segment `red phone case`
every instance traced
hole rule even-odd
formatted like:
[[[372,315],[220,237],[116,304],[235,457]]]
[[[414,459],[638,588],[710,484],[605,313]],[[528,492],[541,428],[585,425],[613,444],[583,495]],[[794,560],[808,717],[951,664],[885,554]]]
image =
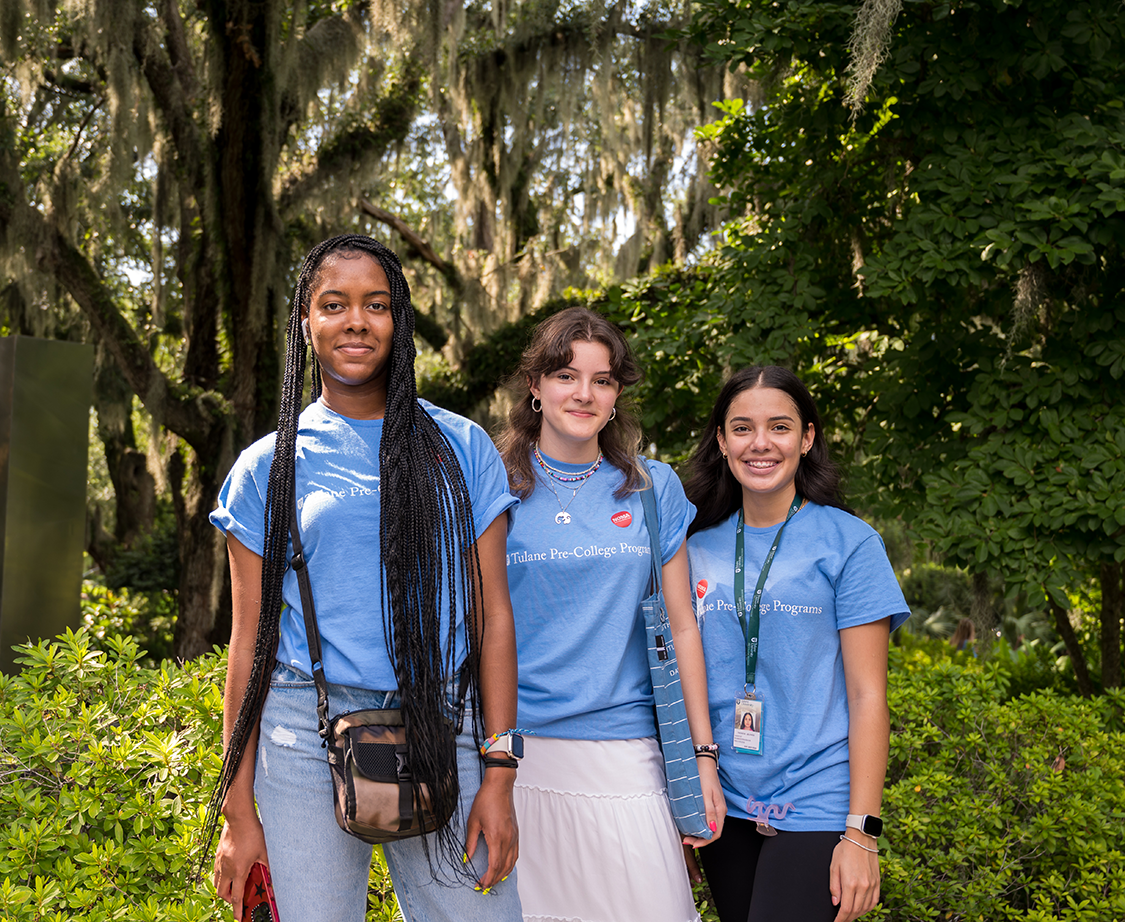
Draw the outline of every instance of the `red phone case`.
[[[280,922],[268,867],[257,861],[252,867],[246,881],[244,890],[242,918],[243,922]]]

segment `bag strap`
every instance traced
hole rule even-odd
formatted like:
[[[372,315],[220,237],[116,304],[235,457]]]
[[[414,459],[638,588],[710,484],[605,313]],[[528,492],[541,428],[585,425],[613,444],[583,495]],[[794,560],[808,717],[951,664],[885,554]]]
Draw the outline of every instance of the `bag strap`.
[[[296,487],[294,477],[294,489],[289,525],[294,551],[290,564],[297,577],[302,605],[304,622],[314,681],[317,692],[318,733],[325,745],[334,743],[328,717],[329,711],[328,689],[323,669],[321,647],[310,581],[298,527]]]
[[[290,564],[297,577],[302,606],[304,623],[314,682],[317,692],[318,733],[325,745],[335,745],[329,715],[328,687],[323,669],[321,644],[306,560],[300,538],[297,511],[296,478],[294,478],[294,491],[290,514],[289,529],[293,544],[294,552]],[[470,677],[468,663],[459,671],[455,731],[458,735],[462,732]]]
[[[661,547],[659,535],[659,510],[656,502],[652,472],[645,459],[641,457],[639,461],[648,475],[649,485],[640,493],[644,514],[644,518],[649,534],[651,553],[651,559],[650,596],[662,591],[662,567],[658,562],[661,558]]]

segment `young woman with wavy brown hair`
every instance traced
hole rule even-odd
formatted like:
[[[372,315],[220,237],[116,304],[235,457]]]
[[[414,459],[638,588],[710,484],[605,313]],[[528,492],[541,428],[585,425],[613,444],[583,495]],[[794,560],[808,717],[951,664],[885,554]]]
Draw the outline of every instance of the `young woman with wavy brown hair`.
[[[570,307],[539,324],[512,380],[518,396],[499,442],[513,492],[522,498],[509,536],[508,563],[519,654],[519,723],[530,731],[515,793],[521,832],[520,891],[525,920],[613,920],[617,922],[689,922],[697,918],[681,847],[667,801],[643,624],[636,607],[648,591],[653,553],[658,554],[693,741],[710,745],[703,659],[688,594],[685,535],[694,513],[673,470],[667,464],[640,459],[640,428],[630,411],[623,391],[640,380],[640,371],[620,331],[598,313]],[[712,759],[698,759],[708,818],[716,838],[721,830],[725,806]],[[659,547],[651,548],[639,491],[652,485],[659,514]]]

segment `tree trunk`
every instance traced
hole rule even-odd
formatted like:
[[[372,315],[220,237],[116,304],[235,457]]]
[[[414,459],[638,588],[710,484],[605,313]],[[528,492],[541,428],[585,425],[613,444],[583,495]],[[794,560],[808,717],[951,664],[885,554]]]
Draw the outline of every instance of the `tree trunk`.
[[[186,464],[181,451],[173,453],[169,469],[179,541],[180,562],[179,609],[174,630],[174,649],[177,659],[190,659],[209,651],[216,640],[224,644],[229,637],[214,638],[216,620],[221,621],[222,591],[225,584],[225,555],[220,533],[210,523],[208,518],[220,485],[215,475],[216,466],[193,453]]]
[[[156,481],[148,470],[146,456],[137,450],[131,417],[134,394],[114,360],[99,342],[96,348],[96,369],[93,393],[98,422],[97,431],[103,445],[109,475],[114,488],[115,504],[114,538],[119,545],[128,547],[141,535],[150,533],[154,524],[156,504]]]
[[[1057,603],[1051,595],[1047,592],[1047,598],[1056,622],[1056,626],[1070,656],[1074,670],[1079,692],[1086,697],[1092,696],[1094,689],[1083,653],[1070,621],[1067,609]]]
[[[1101,613],[1101,641],[1102,683],[1103,689],[1118,688],[1121,684],[1123,595],[1123,573],[1125,569],[1120,563],[1103,563],[1101,567],[1101,588],[1102,594]]]
[[[970,616],[974,626],[976,638],[974,646],[981,656],[987,656],[996,638],[996,629],[999,625],[999,617],[992,600],[992,593],[988,573],[976,572],[971,577]]]

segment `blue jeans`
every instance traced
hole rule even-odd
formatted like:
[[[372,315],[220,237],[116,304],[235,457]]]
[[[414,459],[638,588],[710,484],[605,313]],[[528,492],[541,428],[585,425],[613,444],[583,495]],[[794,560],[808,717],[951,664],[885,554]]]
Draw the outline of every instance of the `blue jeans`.
[[[364,922],[372,846],[343,832],[335,822],[330,772],[317,730],[315,686],[311,678],[285,664],[276,665],[261,718],[254,790],[265,836],[280,918],[292,922]],[[386,844],[383,848],[403,917],[409,922],[474,922],[487,919],[519,922],[522,918],[514,871],[507,881],[496,884],[488,895],[476,891],[438,863],[436,850],[431,848],[438,874],[445,879],[434,880],[420,837]],[[482,767],[469,727],[457,739],[461,802],[452,820],[462,842],[468,812],[479,787]],[[356,709],[394,707],[398,692],[371,691],[329,684],[329,698],[332,715]],[[488,864],[488,849],[481,835],[471,863],[475,879],[483,876]]]

